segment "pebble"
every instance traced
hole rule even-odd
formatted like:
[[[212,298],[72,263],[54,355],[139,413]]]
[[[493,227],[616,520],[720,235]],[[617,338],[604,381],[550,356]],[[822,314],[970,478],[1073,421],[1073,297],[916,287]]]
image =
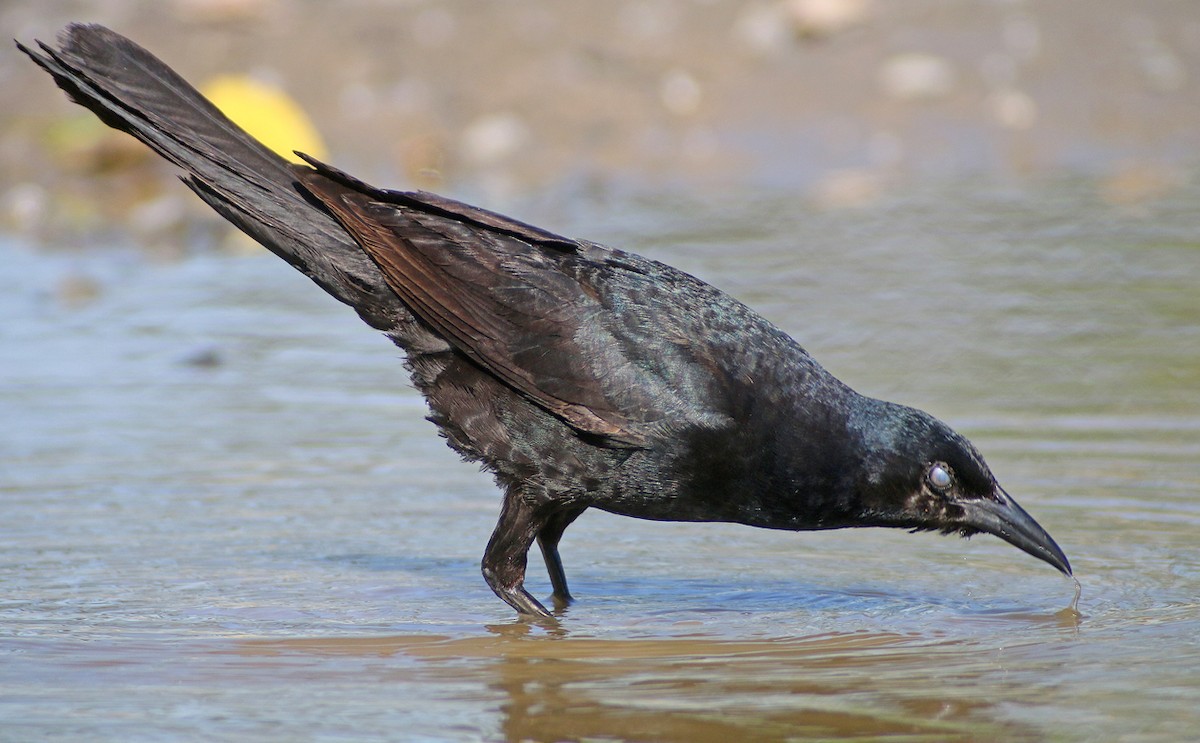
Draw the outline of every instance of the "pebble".
[[[750,4],[744,8],[735,20],[733,26],[733,35],[741,44],[754,53],[765,55],[780,52],[793,42],[793,36],[788,26],[786,17],[781,6],[777,4]]]
[[[509,112],[501,112],[482,116],[474,120],[464,129],[462,137],[462,154],[469,161],[477,165],[494,165],[514,155],[529,139],[529,129],[518,116]]]
[[[96,280],[83,274],[73,273],[62,278],[58,283],[55,289],[55,296],[60,305],[67,309],[75,310],[90,304],[100,297],[102,293],[102,287]]]
[[[212,346],[202,346],[193,349],[184,354],[179,360],[181,364],[199,368],[215,368],[221,366],[224,362],[223,356],[219,348]]]
[[[954,91],[958,76],[952,64],[943,57],[928,53],[916,52],[896,54],[885,61],[879,71],[879,82],[884,92],[892,98],[905,101],[932,100],[945,97]]]
[[[1157,92],[1166,93],[1175,92],[1183,88],[1187,82],[1187,69],[1182,60],[1169,48],[1164,45],[1156,45],[1145,50],[1141,54],[1140,60],[1142,71],[1150,87]]]
[[[683,70],[675,69],[664,75],[660,84],[660,98],[665,108],[672,113],[680,116],[694,114],[699,109],[703,96],[703,91],[698,81],[689,73]]]
[[[1020,90],[1005,88],[994,91],[987,99],[987,104],[995,120],[1002,126],[1009,129],[1024,130],[1031,128],[1036,122],[1038,115],[1038,106],[1030,96]]]
[[[28,232],[44,221],[49,210],[50,200],[45,188],[33,183],[20,183],[8,189],[0,198],[0,224],[19,232]]]
[[[869,21],[875,13],[875,0],[781,0],[777,2],[747,5],[734,22],[734,35],[752,51],[763,54],[778,52],[794,44],[797,39],[823,39],[840,33]]]
[[[873,0],[790,0],[786,4],[786,10],[796,34],[802,37],[813,38],[823,38],[837,34],[868,21],[875,11]]]

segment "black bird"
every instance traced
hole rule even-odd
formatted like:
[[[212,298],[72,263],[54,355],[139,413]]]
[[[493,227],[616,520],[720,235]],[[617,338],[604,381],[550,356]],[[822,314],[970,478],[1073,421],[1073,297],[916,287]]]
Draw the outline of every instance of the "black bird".
[[[962,534],[991,533],[1070,575],[1069,561],[1050,536],[1002,489],[978,452],[966,439],[923,411],[859,395],[820,366],[796,341],[738,301],[676,268],[588,241],[567,238],[498,214],[427,192],[380,190],[307,156],[308,166],[289,164],[236,126],[173,70],[133,42],[102,26],[74,24],[62,31],[59,47],[19,48],[52,75],[62,89],[112,127],[130,133],[186,172],[182,180],[218,213],[309,277],[404,350],[413,381],[428,402],[432,420],[455,451],[491,471],[505,493],[499,519],[482,559],[482,572],[492,591],[523,615],[550,615],[523,587],[528,549],[539,543],[559,607],[571,600],[557,547],[565,528],[589,508],[651,520],[732,522],[774,529],[809,530],[875,526]]]

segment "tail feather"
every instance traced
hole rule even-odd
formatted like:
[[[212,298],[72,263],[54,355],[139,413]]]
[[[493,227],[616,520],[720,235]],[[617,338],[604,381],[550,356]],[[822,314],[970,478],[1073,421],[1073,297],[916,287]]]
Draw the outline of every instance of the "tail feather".
[[[184,181],[218,213],[312,279],[332,296],[356,309],[368,324],[385,331],[411,318],[378,269],[328,213],[299,188],[293,166],[243,131],[172,69],[137,44],[101,25],[71,24],[59,36],[60,49],[38,42],[43,54],[18,43],[17,47],[53,76],[56,82],[74,101],[90,109],[109,126],[127,132],[185,171]]]

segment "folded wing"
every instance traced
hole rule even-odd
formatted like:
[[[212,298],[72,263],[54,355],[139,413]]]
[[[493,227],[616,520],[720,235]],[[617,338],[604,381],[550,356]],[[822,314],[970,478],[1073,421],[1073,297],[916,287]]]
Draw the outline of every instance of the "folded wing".
[[[570,263],[585,261],[576,242],[500,215],[429,194],[378,190],[310,158],[315,170],[296,166],[296,177],[337,219],[378,266],[390,287],[412,312],[472,361],[575,429],[608,446],[641,447],[654,432],[685,423],[689,407],[672,393],[668,380],[662,380],[628,353],[630,339],[619,337],[594,288],[575,279]]]

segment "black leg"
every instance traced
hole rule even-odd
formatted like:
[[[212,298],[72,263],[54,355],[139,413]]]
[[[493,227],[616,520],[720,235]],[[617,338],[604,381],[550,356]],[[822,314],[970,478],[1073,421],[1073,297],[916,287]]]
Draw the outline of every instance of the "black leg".
[[[573,600],[569,591],[564,570],[558,550],[558,544],[566,527],[582,514],[585,509],[561,511],[554,514],[537,534],[537,541],[543,556],[553,589],[553,598],[557,609],[569,605]]]
[[[515,487],[506,493],[499,520],[487,547],[482,563],[483,576],[496,595],[522,614],[549,618],[553,615],[525,590],[523,584],[526,570],[528,550],[539,533],[546,526],[549,515],[538,514],[536,508],[522,497]]]

